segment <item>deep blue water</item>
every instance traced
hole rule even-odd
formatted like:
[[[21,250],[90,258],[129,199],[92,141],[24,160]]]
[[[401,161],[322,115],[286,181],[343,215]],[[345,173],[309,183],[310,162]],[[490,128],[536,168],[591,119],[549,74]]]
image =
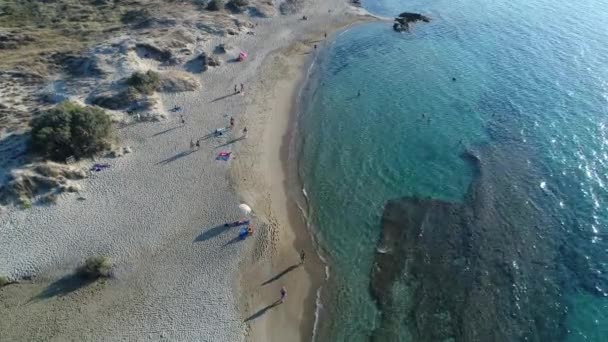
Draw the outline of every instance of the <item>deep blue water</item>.
[[[389,16],[405,11],[421,12],[433,18],[430,24],[416,24],[410,33],[401,34],[393,32],[389,23],[366,24],[349,29],[326,44],[319,58],[311,86],[314,90],[300,119],[302,143],[300,173],[310,200],[313,223],[321,248],[330,261],[331,279],[324,289],[322,341],[361,341],[369,339],[378,323],[379,312],[369,293],[370,276],[376,244],[380,233],[380,219],[387,200],[407,196],[417,195],[455,202],[462,201],[474,176],[472,169],[459,155],[468,147],[500,144],[507,154],[525,158],[531,167],[525,171],[514,167],[506,171],[537,186],[523,194],[554,222],[551,246],[565,244],[581,257],[580,272],[605,277],[607,257],[608,205],[608,2],[599,0],[560,2],[545,0],[376,0],[363,3],[372,12]],[[564,341],[608,341],[608,292],[599,281],[593,289],[580,288],[573,279],[564,281],[562,292],[566,315]],[[413,340],[405,323],[399,333],[401,341]],[[526,148],[509,150],[509,139],[515,139]],[[569,256],[554,260],[557,264],[570,261]]]

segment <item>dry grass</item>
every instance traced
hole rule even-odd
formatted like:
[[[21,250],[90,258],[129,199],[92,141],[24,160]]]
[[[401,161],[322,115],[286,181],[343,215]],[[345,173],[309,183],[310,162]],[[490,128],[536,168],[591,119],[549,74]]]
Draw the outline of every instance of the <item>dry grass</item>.
[[[130,25],[129,20],[134,11],[144,11],[152,13],[158,13],[165,7],[173,5],[178,1],[155,0],[108,1],[102,0],[62,0],[50,1],[28,0],[0,0],[0,32],[4,31],[24,33],[33,38],[33,42],[22,44],[16,49],[6,49],[2,50],[3,57],[0,61],[0,67],[9,68],[21,66],[42,74],[47,73],[46,57],[56,52],[77,51],[87,47],[92,43],[106,38]]]
[[[6,185],[0,189],[0,203],[6,204],[12,202],[26,209],[31,207],[34,201],[38,198],[40,203],[49,204],[55,203],[57,199],[57,194],[64,192],[77,192],[81,190],[79,185],[69,181],[74,180],[74,181],[88,177],[87,171],[79,167],[50,162],[41,162],[28,165],[20,169],[13,170]]]
[[[0,1],[0,27],[8,31],[24,33],[33,38],[33,42],[21,45],[18,49],[7,49],[2,51],[3,56],[0,65],[7,68],[12,68],[18,65],[26,66],[41,74],[46,74],[45,57],[55,52],[72,51],[81,49],[91,42],[103,37],[113,30],[120,28],[120,17],[121,9],[107,5],[101,6],[94,6],[94,1],[64,0],[53,2],[44,2],[32,0],[21,0],[9,1]]]

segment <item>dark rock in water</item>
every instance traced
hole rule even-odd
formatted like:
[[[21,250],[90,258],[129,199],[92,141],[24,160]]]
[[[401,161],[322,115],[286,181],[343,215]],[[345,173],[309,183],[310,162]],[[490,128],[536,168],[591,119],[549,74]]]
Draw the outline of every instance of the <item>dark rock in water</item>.
[[[468,151],[464,157],[474,165],[475,178],[463,203],[453,203],[435,199],[405,198],[388,201],[382,219],[382,231],[376,254],[370,289],[382,314],[379,327],[375,330],[372,340],[385,341],[399,340],[398,334],[405,326],[415,341],[558,341],[566,335],[564,324],[566,314],[563,292],[563,283],[578,276],[557,269],[554,261],[559,258],[559,238],[555,237],[556,224],[550,216],[543,213],[528,195],[538,188],[527,178],[529,167],[525,157],[513,156],[505,147],[489,146],[480,151]],[[519,172],[510,173],[514,168]]]
[[[404,12],[400,14],[399,13],[398,17],[404,19],[408,22],[415,22],[417,21],[430,22],[430,18],[421,14],[418,13]]]
[[[393,26],[393,29],[398,32],[409,31],[409,27],[410,23],[414,23],[418,21],[426,22],[430,22],[430,18],[421,14],[417,13],[403,12],[396,18],[395,17],[395,22]]]

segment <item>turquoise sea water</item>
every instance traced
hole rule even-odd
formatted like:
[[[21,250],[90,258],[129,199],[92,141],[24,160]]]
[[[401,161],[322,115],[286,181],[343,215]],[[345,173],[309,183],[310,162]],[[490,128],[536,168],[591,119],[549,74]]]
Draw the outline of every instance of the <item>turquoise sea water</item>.
[[[392,16],[404,11],[421,12],[433,18],[430,24],[416,24],[410,33],[394,33],[389,22],[354,26],[327,43],[317,61],[306,105],[299,122],[301,142],[300,175],[310,201],[312,221],[321,248],[330,263],[331,279],[324,289],[317,341],[363,341],[372,339],[381,315],[370,293],[370,279],[386,201],[413,195],[462,203],[476,172],[460,155],[467,149],[488,145],[500,151],[502,163],[498,166],[506,172],[514,190],[551,223],[537,234],[552,252],[552,263],[546,267],[559,273],[559,295],[555,299],[563,341],[608,341],[608,304],[606,282],[608,251],[605,239],[608,225],[608,1],[596,0],[561,2],[542,0],[369,0],[363,3],[373,13]],[[394,332],[388,340],[415,341],[411,313]],[[403,316],[408,316],[408,284],[396,282],[394,296],[403,299]],[[505,213],[492,219],[501,223],[524,222]],[[526,160],[528,167],[524,170],[508,159]],[[542,326],[537,335],[520,340],[542,340]],[[496,197],[511,196],[496,189]],[[535,229],[524,224],[514,229]],[[523,281],[516,286],[532,286]]]

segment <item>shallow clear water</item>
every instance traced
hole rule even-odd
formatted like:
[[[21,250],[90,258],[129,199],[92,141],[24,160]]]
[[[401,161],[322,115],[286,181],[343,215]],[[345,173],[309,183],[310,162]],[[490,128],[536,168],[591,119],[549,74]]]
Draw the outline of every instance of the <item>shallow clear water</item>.
[[[386,200],[416,195],[456,202],[462,201],[474,176],[471,167],[459,156],[467,147],[500,144],[507,156],[525,157],[531,169],[507,169],[517,179],[535,184],[534,190],[524,194],[556,225],[550,227],[551,247],[566,246],[584,261],[575,263],[582,274],[593,274],[601,280],[605,277],[607,257],[605,236],[608,222],[608,128],[608,2],[585,0],[567,3],[544,0],[502,0],[490,2],[479,0],[377,0],[364,3],[372,12],[391,16],[403,11],[421,12],[434,18],[430,24],[416,24],[410,34],[393,33],[390,23],[376,23],[354,27],[327,44],[316,68],[317,79],[312,82],[313,93],[300,120],[302,143],[300,174],[309,197],[314,226],[321,246],[331,265],[331,280],[325,291],[321,341],[357,341],[369,339],[378,323],[379,312],[369,292],[374,253],[380,232],[380,220]],[[608,301],[601,281],[591,281],[593,289],[584,288],[573,278],[561,284],[566,316],[564,341],[608,341]],[[573,262],[571,255],[557,253],[556,264]],[[412,340],[405,322],[399,340]],[[524,148],[509,149],[510,139],[523,143]],[[396,285],[395,293],[408,290]]]

